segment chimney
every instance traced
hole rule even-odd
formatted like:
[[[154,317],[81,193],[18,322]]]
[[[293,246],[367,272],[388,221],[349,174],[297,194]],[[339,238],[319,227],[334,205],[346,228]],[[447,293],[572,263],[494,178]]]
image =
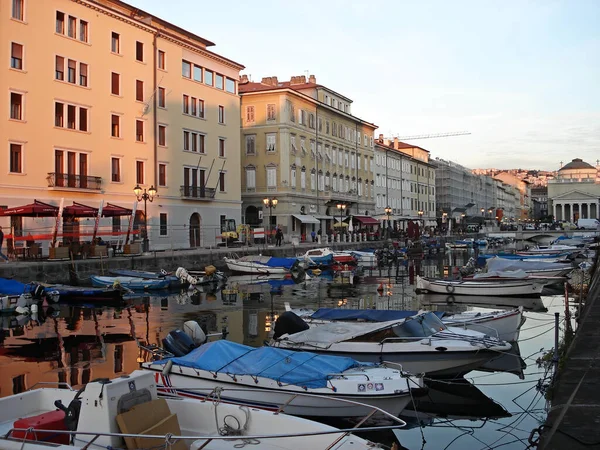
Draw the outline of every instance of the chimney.
[[[263,77],[261,81],[261,84],[270,85],[272,85],[272,81],[271,77]]]
[[[317,84],[316,83],[316,77],[314,75],[310,75],[309,78],[309,83]]]
[[[379,134],[379,139],[377,140],[381,143],[383,143],[384,139],[384,135],[383,134]]]
[[[249,79],[248,81],[248,75],[244,74],[242,75],[240,75],[240,79],[239,82],[242,83],[248,83]]]
[[[306,84],[306,76],[303,75],[299,77],[301,85],[302,84]]]
[[[399,147],[398,143],[399,143],[398,137],[394,137],[394,149],[398,149]]]
[[[272,81],[272,86],[278,86],[278,80],[277,76],[273,76],[271,77]]]
[[[304,76],[292,76],[290,82],[291,85],[300,84],[305,84],[306,82],[306,77]]]

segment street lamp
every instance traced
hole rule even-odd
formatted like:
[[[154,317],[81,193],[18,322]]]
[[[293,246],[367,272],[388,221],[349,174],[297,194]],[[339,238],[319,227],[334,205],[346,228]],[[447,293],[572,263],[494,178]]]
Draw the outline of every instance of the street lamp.
[[[387,221],[388,223],[386,229],[386,234],[389,239],[389,230],[391,225],[390,222],[390,216],[392,212],[392,208],[389,206],[387,206],[384,210],[387,217]]]
[[[486,209],[482,208],[480,209],[480,211],[483,218],[485,210]]]
[[[138,201],[144,201],[144,225],[143,242],[142,240],[143,248],[143,252],[149,252],[149,243],[147,225],[147,201],[152,202],[157,193],[157,191],[153,185],[147,190],[145,188],[143,189],[137,184],[133,190],[136,197]]]
[[[272,244],[272,209],[277,207],[278,202],[277,198],[268,198],[268,197],[263,199],[263,202],[265,206],[269,208],[269,243]]]
[[[341,231],[343,220],[343,214],[347,207],[347,205],[343,203],[338,203],[336,206],[337,208],[340,212],[340,242],[341,240]]]

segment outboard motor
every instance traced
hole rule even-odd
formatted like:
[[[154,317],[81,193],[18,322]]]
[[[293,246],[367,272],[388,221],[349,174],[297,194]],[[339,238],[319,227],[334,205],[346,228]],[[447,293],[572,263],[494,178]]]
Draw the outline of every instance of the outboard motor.
[[[164,349],[178,357],[185,356],[198,346],[193,341],[183,330],[172,330],[162,341]]]
[[[285,334],[293,334],[309,329],[309,325],[301,318],[291,311],[286,311],[276,320],[274,329],[274,333],[273,338],[277,339]]]
[[[203,344],[207,341],[206,335],[200,326],[196,321],[191,320],[187,321],[183,324],[183,330],[187,336],[189,336],[194,344],[198,347]]]

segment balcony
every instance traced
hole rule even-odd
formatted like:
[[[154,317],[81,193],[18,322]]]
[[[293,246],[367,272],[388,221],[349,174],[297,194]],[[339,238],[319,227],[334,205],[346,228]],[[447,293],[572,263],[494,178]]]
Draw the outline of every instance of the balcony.
[[[181,197],[188,200],[209,201],[214,200],[216,192],[216,188],[212,188],[193,186],[181,186],[180,189]]]
[[[62,189],[79,189],[95,191],[100,191],[102,186],[102,178],[93,176],[58,173],[48,173],[47,179],[48,183],[48,187]]]

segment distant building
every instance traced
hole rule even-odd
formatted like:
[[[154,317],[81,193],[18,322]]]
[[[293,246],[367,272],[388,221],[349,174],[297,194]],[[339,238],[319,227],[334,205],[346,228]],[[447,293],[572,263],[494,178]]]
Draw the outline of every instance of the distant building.
[[[515,188],[519,191],[519,201],[517,205],[517,210],[515,216],[516,220],[526,220],[530,218],[530,210],[532,214],[531,188],[529,182],[528,182],[509,172],[501,172],[495,175],[495,178]]]
[[[539,185],[531,188],[531,195],[533,208],[533,212],[532,219],[539,220],[548,216],[548,187]]]
[[[600,218],[599,212],[600,206],[600,165],[595,167],[581,159],[577,158],[559,169],[557,178],[548,182],[548,196],[550,200],[552,213],[555,219],[575,222],[580,218]]]
[[[375,141],[375,195],[376,201],[375,212],[378,217],[390,221],[392,226],[396,228],[404,228],[404,221],[422,219],[426,227],[437,225],[436,221],[435,178],[435,166],[429,162],[430,157],[429,151],[417,146],[401,142],[396,138],[390,139],[384,138],[381,133]],[[391,209],[390,216],[386,215],[385,209],[389,207]]]

